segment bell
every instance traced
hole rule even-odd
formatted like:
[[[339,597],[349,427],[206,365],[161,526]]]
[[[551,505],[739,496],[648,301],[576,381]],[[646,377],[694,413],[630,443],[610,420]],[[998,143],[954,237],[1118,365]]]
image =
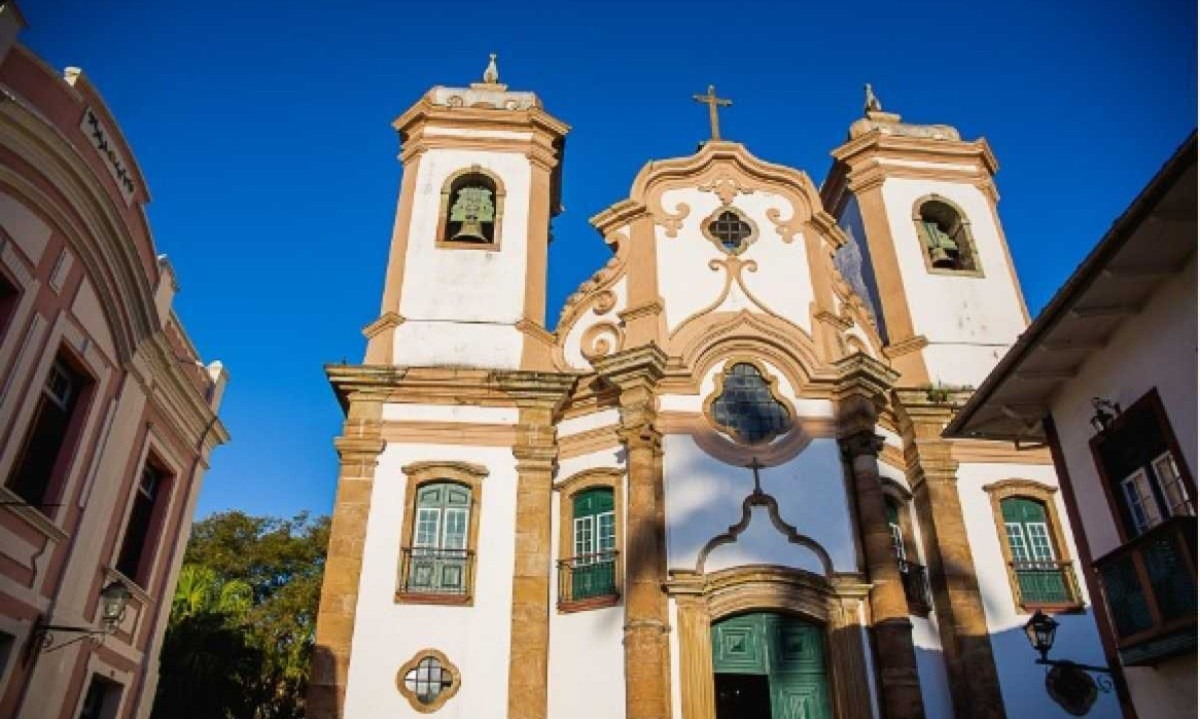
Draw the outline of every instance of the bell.
[[[471,216],[466,218],[462,221],[458,230],[451,239],[454,241],[483,242],[488,242],[487,238],[484,234],[482,224],[476,216]]]
[[[934,246],[930,252],[931,265],[936,268],[954,268],[955,262],[949,255],[943,247],[939,246]]]
[[[450,221],[459,223],[458,229],[451,239],[453,241],[487,243],[491,241],[484,233],[483,222],[494,223],[495,209],[491,199],[492,194],[487,188],[469,186],[460,189],[450,213]]]

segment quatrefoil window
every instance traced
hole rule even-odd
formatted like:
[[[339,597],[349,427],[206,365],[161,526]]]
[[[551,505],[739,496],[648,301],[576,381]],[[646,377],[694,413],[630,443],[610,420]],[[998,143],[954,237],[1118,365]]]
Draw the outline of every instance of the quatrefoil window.
[[[428,649],[420,652],[400,669],[397,676],[397,682],[399,690],[413,708],[422,713],[434,712],[457,692],[461,680],[457,668],[449,662],[445,655],[437,650]]]
[[[751,362],[736,362],[729,366],[719,378],[717,392],[709,404],[710,417],[713,423],[739,441],[751,444],[763,443],[787,431],[791,425],[791,415],[786,405],[773,392],[774,381],[764,376],[764,371]]]
[[[752,222],[737,210],[731,207],[725,207],[720,209],[707,219],[702,226],[706,237],[725,253],[732,255],[738,255],[745,251],[748,247],[757,237],[757,231]]]

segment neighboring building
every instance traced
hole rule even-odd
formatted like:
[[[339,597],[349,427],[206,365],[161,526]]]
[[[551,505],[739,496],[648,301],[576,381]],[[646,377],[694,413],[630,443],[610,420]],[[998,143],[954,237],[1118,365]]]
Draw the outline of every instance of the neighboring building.
[[[326,368],[347,419],[336,444],[341,463],[319,618],[308,714],[313,719],[437,716],[578,719],[1029,717],[1068,716],[1048,696],[1022,627],[1035,609],[1065,610],[1058,642],[1079,661],[1101,662],[1103,652],[1050,455],[1002,443],[942,438],[945,423],[1029,324],[997,212],[996,161],[984,139],[965,141],[949,126],[905,124],[869,94],[867,115],[854,123],[820,192],[804,172],[757,159],[742,144],[716,139],[716,96],[709,92],[714,136],[692,156],[647,163],[629,195],[591,219],[614,256],[568,299],[553,331],[544,327],[549,223],[557,213],[566,125],[547,113],[534,93],[509,91],[491,65],[482,81],[467,88],[435,87],[396,120],[403,173],[380,316],[368,326],[365,363]],[[1116,697],[1103,694],[1091,717],[1119,717]]]
[[[1197,716],[1196,518],[1197,416],[1197,146],[1194,132],[1118,220],[998,365],[946,430],[949,437],[1000,439],[1027,445],[1050,445],[1090,593],[1107,609],[1098,615],[1109,665],[1120,670],[1127,688],[1127,715],[1147,719]],[[1053,653],[1078,661],[1069,649]]]
[[[142,719],[149,715],[156,687],[159,652],[199,488],[212,448],[228,439],[216,414],[227,377],[218,362],[204,367],[171,308],[177,282],[168,261],[156,253],[143,208],[150,196],[132,151],[97,91],[77,68],[57,73],[15,40],[23,22],[13,2],[0,2],[0,716],[28,719]],[[101,592],[110,586],[130,593],[124,614],[100,643],[70,630],[41,631],[45,625],[102,629]]]

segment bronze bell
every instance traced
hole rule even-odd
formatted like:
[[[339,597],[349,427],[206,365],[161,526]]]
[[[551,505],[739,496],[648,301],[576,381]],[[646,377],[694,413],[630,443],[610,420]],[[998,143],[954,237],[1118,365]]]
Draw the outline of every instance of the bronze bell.
[[[942,246],[936,246],[930,249],[930,257],[932,266],[936,268],[954,268],[955,262]]]
[[[482,242],[487,242],[488,240],[484,234],[482,224],[476,216],[469,216],[462,220],[458,230],[451,239],[455,241]]]
[[[491,198],[491,191],[483,187],[464,187],[459,191],[454,205],[451,209],[450,220],[459,223],[459,227],[451,239],[457,241],[484,243],[490,242],[482,224],[494,222],[495,210]]]

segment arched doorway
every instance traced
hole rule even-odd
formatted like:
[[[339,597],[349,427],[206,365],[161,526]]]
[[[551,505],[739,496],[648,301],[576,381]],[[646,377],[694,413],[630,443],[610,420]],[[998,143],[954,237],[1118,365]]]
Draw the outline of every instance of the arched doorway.
[[[757,612],[728,617],[712,625],[711,636],[717,719],[828,719],[831,715],[824,645],[824,631],[821,626],[790,615],[767,612]]]

